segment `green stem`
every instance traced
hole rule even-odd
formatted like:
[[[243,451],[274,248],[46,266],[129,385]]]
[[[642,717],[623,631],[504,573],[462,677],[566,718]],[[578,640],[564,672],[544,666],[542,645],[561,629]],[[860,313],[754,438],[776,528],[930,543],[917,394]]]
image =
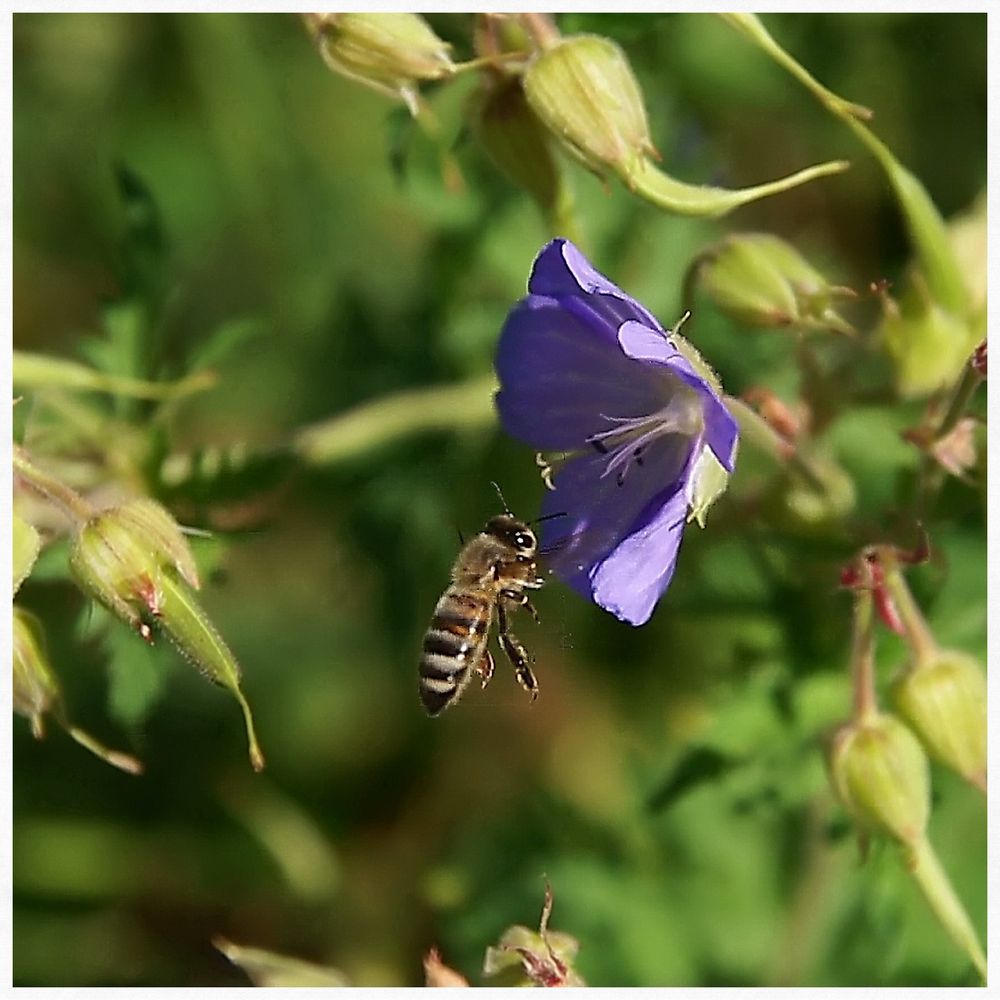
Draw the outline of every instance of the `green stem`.
[[[932,440],[938,441],[947,436],[956,426],[963,417],[972,398],[983,378],[972,364],[968,364],[954,390],[944,415],[933,432]],[[944,483],[946,470],[930,453],[924,453],[918,476],[917,495],[915,504],[917,519],[927,518],[931,504]]]
[[[974,927],[929,841],[923,837],[905,849],[907,866],[924,896],[940,923],[954,943],[965,952],[985,983],[987,978],[987,962]]]
[[[967,294],[961,272],[949,241],[946,226],[933,202],[918,179],[899,163],[888,148],[862,122],[872,116],[869,109],[845,100],[824,87],[799,63],[775,41],[758,17],[752,14],[720,14],[723,19],[807,87],[832,114],[844,121],[882,166],[905,218],[926,279],[936,301],[957,316],[963,316],[967,305]]]
[[[885,582],[895,604],[906,633],[905,637],[914,654],[914,668],[919,668],[936,659],[938,652],[937,643],[904,578],[901,570],[892,555],[887,553],[880,559],[885,569]]]
[[[534,12],[526,12],[517,15],[520,22],[528,34],[542,51],[551,48],[560,41],[560,34],[553,21],[545,14]]]
[[[491,375],[464,383],[402,392],[364,404],[348,412],[299,430],[293,437],[292,446],[302,461],[309,465],[323,465],[351,458],[399,439],[430,431],[476,429],[491,426],[496,420],[492,397],[496,389],[495,379]]]
[[[867,121],[873,117],[873,112],[868,107],[845,100],[822,85],[800,64],[779,45],[765,28],[757,16],[752,14],[724,13],[718,15],[731,26],[755,43],[780,65],[809,89],[837,117],[859,119]]]
[[[866,588],[858,588],[855,593],[852,632],[851,668],[853,692],[853,721],[860,726],[873,722],[878,713],[875,685],[874,654],[874,621],[872,592]]]
[[[85,499],[69,487],[37,467],[27,456],[23,449],[15,445],[13,451],[13,466],[16,473],[22,480],[62,509],[71,520],[79,527],[93,516],[95,510]]]

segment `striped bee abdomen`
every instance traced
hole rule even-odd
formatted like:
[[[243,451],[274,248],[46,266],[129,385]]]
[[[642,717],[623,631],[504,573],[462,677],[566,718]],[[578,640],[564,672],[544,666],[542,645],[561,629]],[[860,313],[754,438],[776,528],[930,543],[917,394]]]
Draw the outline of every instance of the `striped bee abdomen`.
[[[420,698],[427,712],[433,716],[457,700],[468,683],[472,669],[476,667],[484,650],[493,609],[493,602],[489,595],[467,590],[459,590],[453,586],[447,590],[439,601],[429,628],[424,637],[419,670]]]

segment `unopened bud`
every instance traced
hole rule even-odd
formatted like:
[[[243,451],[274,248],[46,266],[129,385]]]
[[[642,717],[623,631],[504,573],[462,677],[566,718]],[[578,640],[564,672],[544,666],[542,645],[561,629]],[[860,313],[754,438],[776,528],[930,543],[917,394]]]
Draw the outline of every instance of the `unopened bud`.
[[[985,674],[975,659],[956,651],[938,651],[932,659],[904,672],[892,685],[891,695],[894,706],[923,743],[931,757],[955,771],[977,787],[985,788],[987,764],[987,687]]]
[[[744,233],[730,237],[705,254],[698,270],[698,279],[705,290],[721,310],[741,324],[752,327],[791,327],[822,329],[852,335],[854,330],[831,306],[836,297],[852,297],[850,290],[830,284],[791,244],[776,236],[762,233]]]
[[[98,513],[83,525],[75,537],[70,556],[70,568],[83,589],[147,640],[151,642],[153,620],[161,616],[161,585],[166,575],[174,571],[188,581],[197,581],[197,574],[190,551],[179,529],[165,510],[150,500],[139,499]]]
[[[77,533],[70,555],[70,568],[83,589],[151,644],[156,634],[165,634],[179,650],[204,676],[233,692],[242,709],[249,742],[251,762],[256,770],[262,769],[265,761],[256,741],[251,713],[240,687],[239,664],[196,599],[190,584],[198,582],[194,561],[177,525],[166,511],[152,501],[143,499],[101,512],[89,519]]]
[[[905,844],[912,844],[922,837],[929,816],[930,790],[927,760],[919,741],[904,724],[890,715],[879,714],[869,719],[844,725],[834,737],[829,756],[829,769],[834,790],[841,802],[865,831],[885,833]]]
[[[808,479],[802,475],[797,475],[790,481],[781,497],[783,509],[781,513],[792,521],[798,529],[823,529],[832,522],[838,521],[852,510],[856,503],[856,491],[853,479],[831,456],[815,451],[808,456],[808,471],[811,475]]]
[[[44,717],[50,713],[76,742],[112,766],[132,774],[142,774],[142,763],[130,755],[110,749],[83,730],[69,722],[62,705],[61,687],[45,653],[40,621],[16,605],[13,609],[13,711],[29,718],[34,738],[39,739],[45,736]]]
[[[40,624],[34,616],[15,606],[13,610],[13,710],[30,720],[32,732],[36,739],[44,737],[44,717],[59,700],[59,685],[46,657],[43,647]]]
[[[524,88],[529,102],[541,121],[582,163],[599,176],[604,177],[609,168],[620,175],[629,185],[649,156],[659,158],[651,139],[642,94],[624,52],[612,41],[596,35],[578,35],[561,39],[541,53],[524,74]]]
[[[876,331],[895,365],[895,378],[898,390],[905,397],[925,396],[955,383],[981,337],[965,321],[940,306],[931,298],[924,285],[918,280],[898,304],[887,295],[883,295],[883,316]]]
[[[305,15],[306,24],[312,34],[327,65],[336,72],[389,96],[403,100],[414,116],[418,110],[418,81],[441,79],[454,73],[455,67],[448,53],[448,45],[438,37],[422,17],[413,13],[371,13],[334,13]]]
[[[532,195],[541,206],[548,208],[555,202],[559,186],[558,170],[552,154],[549,135],[528,103],[519,76],[508,76],[488,81],[472,116],[473,127],[476,135],[498,167],[518,186]]]

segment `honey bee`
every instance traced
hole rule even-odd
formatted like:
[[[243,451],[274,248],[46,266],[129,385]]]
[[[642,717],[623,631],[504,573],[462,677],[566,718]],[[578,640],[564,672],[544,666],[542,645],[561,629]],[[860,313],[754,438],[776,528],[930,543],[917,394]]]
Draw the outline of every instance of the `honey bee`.
[[[434,717],[460,698],[475,671],[485,687],[494,673],[494,660],[487,646],[491,626],[496,615],[500,645],[514,668],[518,683],[535,699],[539,690],[525,648],[509,629],[510,612],[524,606],[538,622],[538,616],[525,591],[541,588],[545,581],[537,572],[538,540],[527,523],[513,516],[494,482],[505,512],[491,518],[477,535],[465,543],[451,571],[451,583],[439,600],[423,642],[419,671],[420,698],[427,712]]]

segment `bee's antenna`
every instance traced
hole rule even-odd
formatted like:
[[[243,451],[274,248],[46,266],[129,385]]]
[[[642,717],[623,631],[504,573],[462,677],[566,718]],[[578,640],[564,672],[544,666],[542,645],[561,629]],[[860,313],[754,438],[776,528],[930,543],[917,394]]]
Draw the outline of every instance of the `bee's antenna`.
[[[511,515],[512,513],[503,495],[499,485],[495,481],[491,481],[491,485],[494,487],[503,506],[506,514]]]
[[[540,517],[530,522],[532,524],[539,524],[549,520],[561,517],[568,516],[568,512],[555,512]]]

